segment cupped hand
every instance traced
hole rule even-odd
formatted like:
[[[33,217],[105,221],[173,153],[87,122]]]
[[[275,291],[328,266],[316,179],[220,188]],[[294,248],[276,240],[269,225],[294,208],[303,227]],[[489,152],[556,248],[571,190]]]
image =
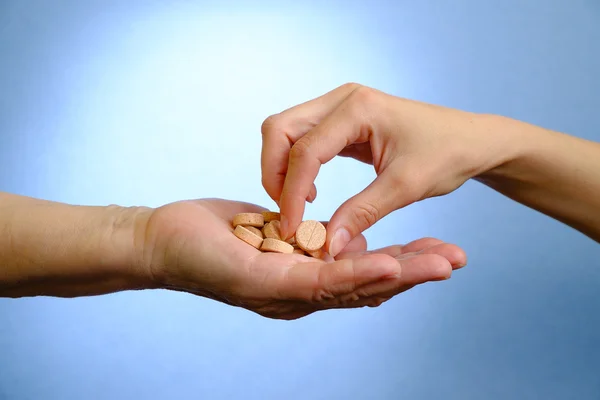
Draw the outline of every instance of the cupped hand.
[[[351,157],[374,166],[377,177],[368,187],[341,205],[332,217],[327,232],[326,248],[331,255],[337,255],[348,242],[392,211],[429,197],[444,195],[456,189],[469,179],[502,163],[508,146],[507,139],[488,136],[482,121],[485,116],[399,98],[358,84],[347,84],[317,98],[267,118],[262,126],[263,141],[262,152],[262,183],[270,197],[278,203],[282,216],[281,231],[286,238],[292,235],[303,218],[305,201],[311,202],[317,197],[314,182],[321,166],[337,156]]]
[[[466,264],[464,252],[456,246],[433,239],[422,239],[404,246],[394,246],[374,251],[366,251],[366,241],[362,235],[356,236],[334,260],[321,260],[298,254],[263,253],[234,236],[231,222],[235,214],[243,212],[262,212],[264,208],[252,204],[219,199],[204,199],[170,204],[153,210],[143,234],[144,264],[153,280],[159,287],[188,292],[247,309],[267,317],[281,319],[296,319],[324,309],[375,306],[416,285],[430,281],[444,280],[450,277],[452,270]]]

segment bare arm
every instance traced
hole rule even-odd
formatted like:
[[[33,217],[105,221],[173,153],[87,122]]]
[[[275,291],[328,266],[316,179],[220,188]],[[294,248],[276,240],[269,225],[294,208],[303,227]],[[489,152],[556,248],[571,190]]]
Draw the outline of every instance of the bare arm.
[[[149,283],[142,270],[142,262],[137,255],[142,253],[136,250],[136,229],[142,229],[145,210],[140,208],[75,206],[9,194],[0,193],[0,297],[14,297],[44,295],[66,297],[103,294],[122,290],[148,287]]]
[[[476,179],[514,200],[535,209],[580,231],[596,241],[600,242],[600,144],[565,134],[548,130],[522,122],[502,117],[486,117],[490,135],[508,136],[519,145],[515,147],[516,151],[509,161],[480,175]]]

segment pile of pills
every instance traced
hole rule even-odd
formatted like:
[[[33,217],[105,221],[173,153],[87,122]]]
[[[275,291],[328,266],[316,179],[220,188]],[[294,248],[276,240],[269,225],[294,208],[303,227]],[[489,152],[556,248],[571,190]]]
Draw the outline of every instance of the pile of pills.
[[[310,256],[318,258],[322,258],[323,252],[322,247],[324,246],[326,237],[326,228],[319,221],[311,220],[303,221],[298,227],[294,235],[289,239],[284,241],[280,234],[280,213],[271,211],[265,211],[261,213],[242,213],[235,215],[233,219],[234,235],[250,245],[264,252],[272,252],[288,254],[296,253]]]

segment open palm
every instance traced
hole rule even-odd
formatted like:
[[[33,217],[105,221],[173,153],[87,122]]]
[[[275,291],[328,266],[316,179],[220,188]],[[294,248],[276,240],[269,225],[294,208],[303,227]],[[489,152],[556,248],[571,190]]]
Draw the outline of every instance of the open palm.
[[[453,270],[466,263],[464,252],[456,246],[434,239],[422,239],[403,246],[393,246],[373,251],[366,251],[366,241],[362,235],[354,239],[335,260],[321,260],[298,254],[263,253],[234,236],[231,222],[235,214],[245,212],[260,212],[267,209],[253,204],[219,199],[203,199],[169,204],[154,211],[145,233],[145,254],[151,274],[161,287],[193,293],[232,305],[243,307],[266,317],[284,319],[295,319],[323,309],[377,306],[399,293],[423,282],[447,279]]]

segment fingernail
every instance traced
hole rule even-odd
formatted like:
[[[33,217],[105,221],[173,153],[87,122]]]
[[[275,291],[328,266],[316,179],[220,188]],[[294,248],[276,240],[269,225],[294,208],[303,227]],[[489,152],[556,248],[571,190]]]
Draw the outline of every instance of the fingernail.
[[[347,246],[351,239],[349,232],[344,228],[342,228],[337,230],[334,234],[329,246],[329,252],[332,257],[336,256]]]
[[[283,215],[281,215],[280,218],[280,234],[281,234],[283,239],[286,240],[287,238],[288,230],[287,232],[288,226],[288,222],[287,218]]]

